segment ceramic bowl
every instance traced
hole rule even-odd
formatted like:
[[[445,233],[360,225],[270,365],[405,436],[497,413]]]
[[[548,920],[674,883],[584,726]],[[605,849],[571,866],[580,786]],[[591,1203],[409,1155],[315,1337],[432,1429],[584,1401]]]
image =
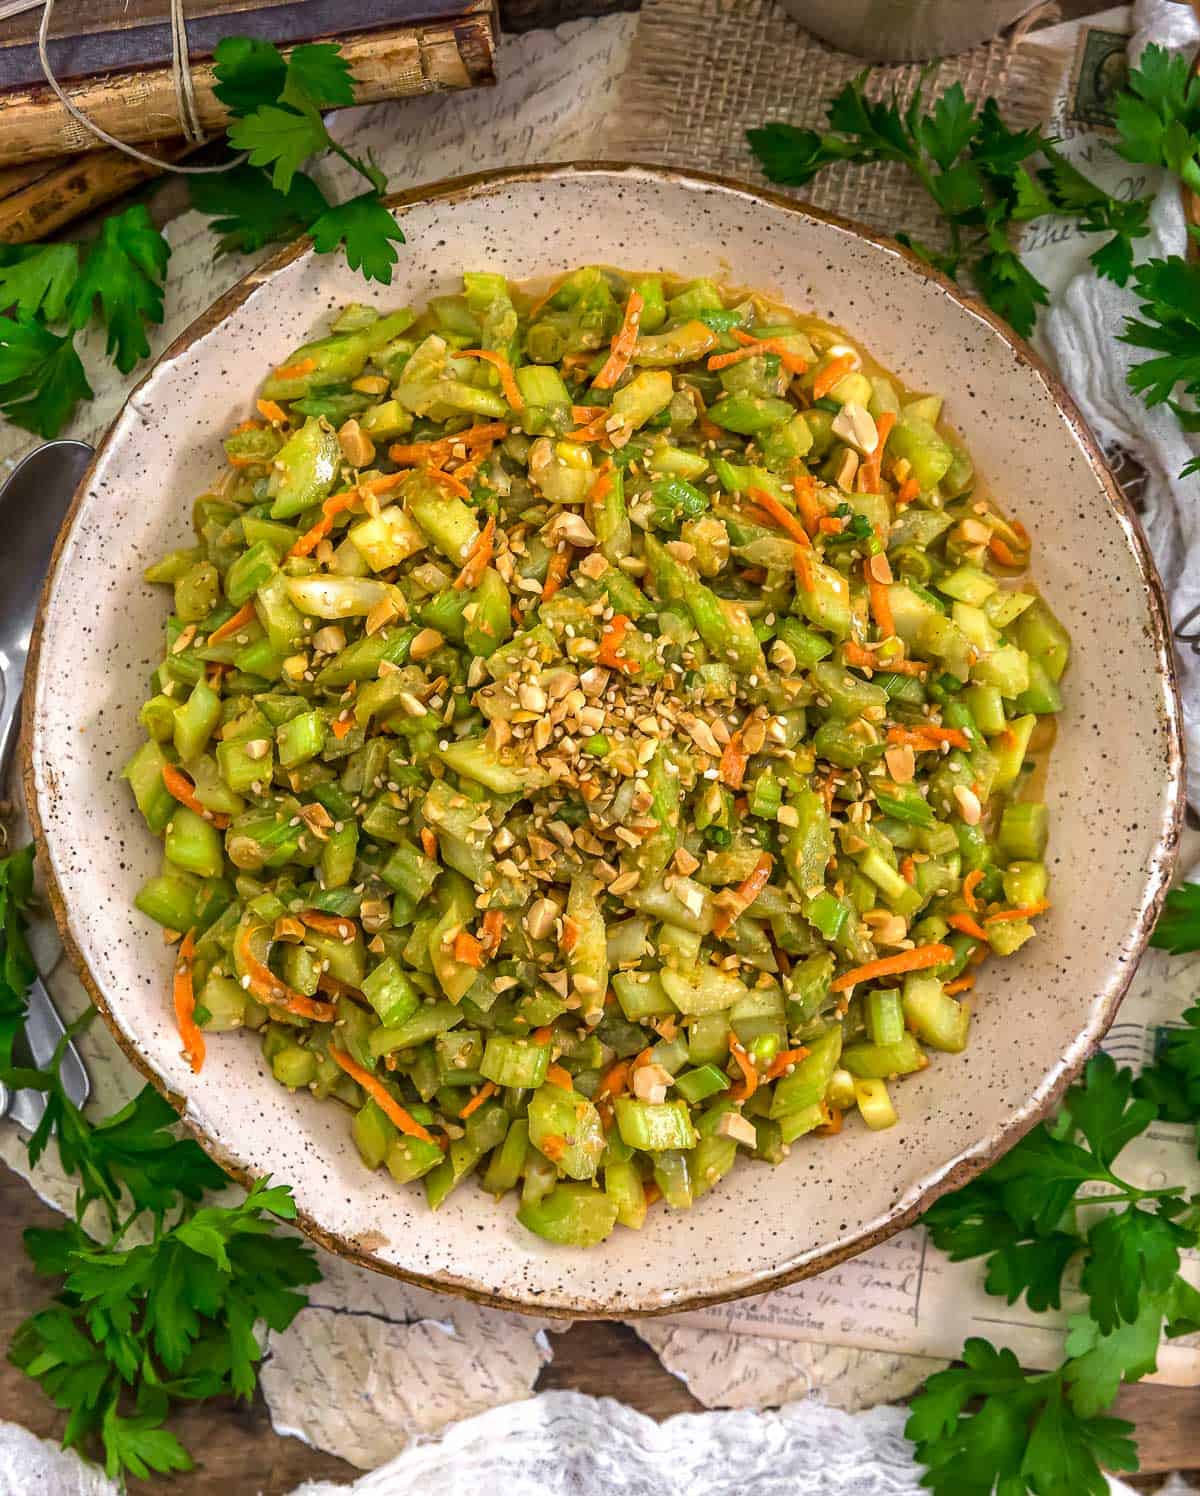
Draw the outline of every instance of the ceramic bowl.
[[[1169,877],[1181,806],[1179,714],[1160,591],[1139,531],[1078,414],[1034,354],[991,316],[891,242],[782,198],[721,181],[640,167],[582,165],[518,169],[443,184],[394,200],[407,237],[392,288],[367,287],[342,261],[294,244],[247,277],[174,343],[129,399],[79,489],[47,586],[26,710],[27,785],[64,937],[109,1025],[136,1065],[177,1104],[197,1138],[238,1177],[267,1173],[293,1185],[305,1230],[331,1250],[385,1272],[513,1308],[577,1317],[664,1312],[763,1290],[824,1269],[912,1222],[937,1195],[971,1177],[1044,1115],[1108,1027],[1150,930]],[[119,769],[141,736],[135,716],[160,651],[166,602],[139,579],[148,561],[189,540],[190,501],[224,462],[219,438],[250,409],[256,379],[319,329],[331,308],[365,296],[387,308],[457,289],[462,268],[494,268],[521,280],[595,261],[727,278],[844,326],[913,386],[947,393],[947,410],[1002,502],[1035,536],[1037,576],[1076,642],[1049,782],[1054,909],[1018,957],[982,968],[968,1052],[941,1058],[899,1087],[900,1125],[880,1134],[849,1124],[838,1137],[799,1144],[780,1168],[743,1165],[689,1212],[654,1211],[641,1233],[618,1231],[600,1248],[582,1252],[544,1244],[516,1225],[513,1205],[464,1187],[432,1214],[419,1193],[362,1169],[343,1109],[283,1090],[264,1069],[256,1041],[242,1035],[213,1036],[199,1077],[182,1061],[169,998],[171,954],[131,901],[161,852],[136,815]]]

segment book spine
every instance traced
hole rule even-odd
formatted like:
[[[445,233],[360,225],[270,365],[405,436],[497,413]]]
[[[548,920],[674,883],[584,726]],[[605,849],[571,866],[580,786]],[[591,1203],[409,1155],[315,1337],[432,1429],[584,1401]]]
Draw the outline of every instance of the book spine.
[[[457,18],[336,39],[355,79],[355,103],[363,104],[445,90],[470,88],[495,83],[494,65],[497,30],[492,0],[473,0]],[[118,139],[133,145],[178,136],[181,130],[171,70],[156,68],[71,81],[64,86],[73,103],[100,127]],[[6,92],[1,102],[5,124],[0,134],[0,167],[105,148],[65,110],[45,84]],[[199,119],[205,130],[216,133],[228,122],[228,112],[213,93],[215,77],[211,62],[194,63],[191,70]]]

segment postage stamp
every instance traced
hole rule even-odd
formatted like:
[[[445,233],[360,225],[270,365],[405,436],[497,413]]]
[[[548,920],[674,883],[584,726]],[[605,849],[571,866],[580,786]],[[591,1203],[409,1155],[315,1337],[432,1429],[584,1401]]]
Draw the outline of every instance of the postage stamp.
[[[1128,77],[1127,48],[1128,34],[1084,26],[1081,30],[1076,47],[1067,93],[1068,117],[1077,122],[1097,127],[1112,127],[1115,121],[1115,98]]]

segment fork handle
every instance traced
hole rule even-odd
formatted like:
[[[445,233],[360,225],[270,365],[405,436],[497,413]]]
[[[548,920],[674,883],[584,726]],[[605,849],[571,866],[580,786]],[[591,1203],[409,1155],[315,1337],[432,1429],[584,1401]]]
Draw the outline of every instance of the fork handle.
[[[27,1014],[24,1033],[32,1062],[38,1068],[47,1068],[65,1031],[65,1027],[40,977],[35,977],[27,992]],[[76,1106],[82,1106],[90,1091],[90,1081],[81,1059],[73,1043],[68,1043],[60,1067],[60,1079],[68,1097]],[[46,1092],[24,1088],[12,1095],[8,1114],[22,1127],[31,1131],[37,1127],[46,1109]]]

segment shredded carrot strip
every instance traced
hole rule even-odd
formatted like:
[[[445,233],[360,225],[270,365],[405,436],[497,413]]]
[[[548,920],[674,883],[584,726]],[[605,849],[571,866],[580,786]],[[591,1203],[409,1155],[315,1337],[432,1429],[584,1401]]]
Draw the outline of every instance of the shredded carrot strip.
[[[771,854],[763,852],[750,875],[734,890],[736,902],[727,907],[720,908],[714,919],[713,930],[716,935],[723,935],[741,914],[752,904],[769,881],[773,863]]]
[[[205,1037],[194,1020],[195,1002],[192,969],[192,960],[195,950],[194,931],[188,930],[179,948],[173,981],[173,1002],[176,1020],[185,1053],[193,1073],[199,1073],[205,1058]]]
[[[255,621],[256,613],[253,604],[248,602],[236,611],[231,618],[217,628],[213,630],[208,639],[208,644],[218,643],[236,634],[243,628]]]
[[[195,795],[193,782],[185,773],[173,765],[168,764],[163,766],[161,773],[164,786],[174,799],[197,815],[207,820],[218,829],[224,829],[228,827],[230,819],[228,815],[213,813],[206,809]]]
[[[318,365],[317,359],[312,357],[306,357],[290,365],[277,367],[274,371],[274,378],[285,379],[300,378],[316,369]]]
[[[901,484],[896,496],[897,507],[903,507],[912,502],[919,496],[920,486],[916,479],[910,477]]]
[[[511,364],[503,355],[493,351],[478,349],[467,349],[460,352],[457,356],[478,358],[487,362],[497,370],[505,398],[514,411],[521,412],[525,407]]]
[[[706,364],[709,371],[717,371],[737,364],[762,353],[775,354],[790,375],[803,374],[809,366],[777,339],[756,340],[740,329],[732,329],[732,335],[744,345],[737,350],[711,356]]]
[[[971,990],[976,984],[976,978],[972,975],[968,975],[959,978],[945,985],[944,990],[945,994],[953,996],[965,991]]]
[[[541,601],[545,602],[560,589],[569,572],[571,556],[566,548],[553,552],[549,560],[546,576],[541,595]]]
[[[379,495],[390,491],[404,481],[410,472],[404,471],[362,481],[353,487],[331,495],[322,503],[322,517],[292,545],[288,554],[293,557],[309,555],[332,530],[334,517],[353,508],[368,494]]]
[[[800,544],[810,544],[810,539],[807,531],[801,521],[777,499],[763,488],[750,487],[747,492],[752,501],[768,514],[779,527]]]
[[[765,1074],[764,1079],[769,1082],[774,1080],[785,1073],[791,1066],[807,1057],[809,1050],[803,1046],[780,1051],[771,1063]]]
[[[286,424],[288,417],[282,407],[273,400],[259,399],[256,403],[256,407],[261,415],[272,424]]]
[[[532,1040],[540,1045],[545,1045],[551,1043],[553,1036],[553,1027],[549,1025],[536,1028],[531,1035]]]
[[[823,511],[816,495],[816,482],[812,475],[802,472],[798,466],[793,469],[792,478],[793,496],[806,531],[811,536],[816,533]]]
[[[475,425],[451,436],[428,441],[404,444],[393,444],[389,449],[389,458],[404,465],[427,465],[439,467],[454,454],[454,449],[461,445],[469,452],[490,446],[507,435],[508,425],[502,421]]]
[[[503,911],[496,909],[490,909],[484,915],[482,923],[483,937],[483,945],[489,951],[493,951],[498,948],[504,936],[505,930],[505,917]]]
[[[897,420],[896,413],[889,411],[883,411],[877,421],[877,443],[860,470],[863,478],[863,491],[874,493],[879,492],[881,487],[881,467],[884,447]]]
[[[423,850],[428,858],[436,860],[438,855],[438,844],[435,833],[428,827],[423,827],[420,833],[420,839]]]
[[[474,1113],[484,1102],[497,1092],[499,1088],[495,1082],[486,1081],[479,1089],[459,1111],[457,1115],[460,1119],[464,1120]]]
[[[729,743],[725,745],[720,761],[719,769],[721,780],[732,789],[737,790],[742,788],[749,757],[743,748],[740,733],[736,733],[731,736]]]
[[[356,724],[351,716],[339,716],[331,722],[331,730],[338,741],[342,740],[353,730]]]
[[[924,662],[895,659],[882,660],[875,652],[860,645],[853,641],[848,641],[843,646],[843,656],[845,663],[858,667],[905,675],[918,676],[927,674],[930,667]]]
[[[814,1129],[814,1133],[824,1136],[835,1136],[842,1130],[844,1113],[840,1110],[831,1107],[828,1108],[830,1121]]]
[[[729,1100],[740,1101],[748,1100],[757,1090],[759,1079],[757,1072],[745,1049],[734,1032],[730,1031],[728,1038],[730,1050],[744,1078],[728,1092]]]
[[[821,399],[847,375],[854,371],[856,359],[852,353],[846,353],[833,360],[816,375],[812,389],[812,397],[814,401]]]
[[[970,750],[970,741],[961,729],[939,727],[931,724],[910,728],[895,726],[888,729],[887,738],[888,743],[907,745],[923,750],[930,750],[938,747],[944,742],[964,750]]]
[[[627,615],[617,613],[607,624],[602,634],[598,651],[595,658],[598,663],[605,667],[617,669],[627,674],[636,674],[640,669],[640,664],[625,657],[621,651],[621,646],[631,621]]]
[[[623,1093],[627,1086],[631,1063],[627,1060],[620,1060],[613,1064],[604,1074],[597,1089],[597,1097],[608,1096],[617,1096]]]
[[[587,501],[595,506],[602,503],[612,489],[614,482],[614,469],[611,459],[605,459],[598,469],[594,480],[587,495]]]
[[[702,414],[698,421],[698,427],[701,437],[708,442],[721,442],[725,437],[725,433],[722,428],[716,425],[706,414]]]
[[[467,931],[460,931],[454,938],[452,949],[454,960],[478,969],[484,965],[484,955],[482,946],[479,940]]]
[[[831,990],[837,992],[848,991],[861,982],[881,977],[923,969],[954,960],[954,952],[951,947],[940,943],[930,943],[887,957],[872,961],[851,969],[835,979],[831,985]]]
[[[640,319],[645,300],[637,290],[631,290],[626,306],[621,327],[612,339],[610,355],[593,382],[593,388],[608,389],[615,385],[628,366],[637,342]]]
[[[252,430],[256,431],[264,429],[263,424],[252,419],[247,419],[232,428],[231,435],[241,434]]]
[[[953,913],[946,916],[947,925],[978,940],[987,940],[986,931],[971,914],[961,913]]]
[[[781,338],[772,338],[757,340],[743,329],[735,328],[730,330],[734,339],[744,346],[742,348],[774,353],[779,357],[782,365],[792,376],[806,373],[808,365],[797,353],[787,347]]]
[[[246,925],[238,943],[237,952],[240,963],[250,978],[249,991],[262,1002],[277,1006],[281,1005],[294,1014],[326,1022],[333,1021],[336,1011],[331,1004],[315,1000],[291,988],[275,975],[266,964],[260,961],[252,950],[251,943],[254,936],[263,926]]]
[[[357,927],[351,919],[326,913],[318,910],[309,909],[301,912],[299,918],[304,925],[320,933],[332,936],[347,944],[353,941],[357,933]]]
[[[972,914],[979,909],[979,902],[974,896],[974,890],[982,880],[984,875],[982,869],[974,869],[967,874],[963,880],[962,889],[963,898]]]
[[[871,612],[878,628],[882,639],[895,637],[895,626],[887,584],[877,581],[870,569],[870,557],[863,562],[864,579],[867,585]]]
[[[1018,568],[1024,565],[1023,560],[1017,556],[1001,537],[993,535],[988,544],[988,552],[1005,567]]]
[[[405,1134],[432,1143],[436,1141],[431,1133],[413,1118],[409,1112],[395,1099],[380,1080],[365,1069],[346,1052],[330,1044],[328,1050],[329,1055],[341,1069],[357,1082],[393,1123]]]
[[[900,871],[906,882],[912,885],[915,883],[915,862],[911,855],[907,855],[900,861]]]
[[[573,1078],[565,1068],[557,1064],[552,1064],[547,1067],[546,1074],[546,1080],[557,1087],[570,1091],[574,1090]]]
[[[446,488],[457,496],[465,499],[470,498],[470,489],[455,477],[439,468],[431,467],[425,470],[427,478]]]
[[[817,527],[819,533],[835,535],[840,535],[844,528],[844,520],[838,517],[825,515],[821,517]]]
[[[492,559],[494,551],[495,521],[494,516],[489,516],[482,530],[468,553],[466,560],[454,584],[455,590],[464,590],[473,589],[479,585]]]
[[[986,916],[984,921],[985,925],[1031,918],[1047,911],[1050,906],[1047,900],[1040,900],[1028,905],[999,910]]]

